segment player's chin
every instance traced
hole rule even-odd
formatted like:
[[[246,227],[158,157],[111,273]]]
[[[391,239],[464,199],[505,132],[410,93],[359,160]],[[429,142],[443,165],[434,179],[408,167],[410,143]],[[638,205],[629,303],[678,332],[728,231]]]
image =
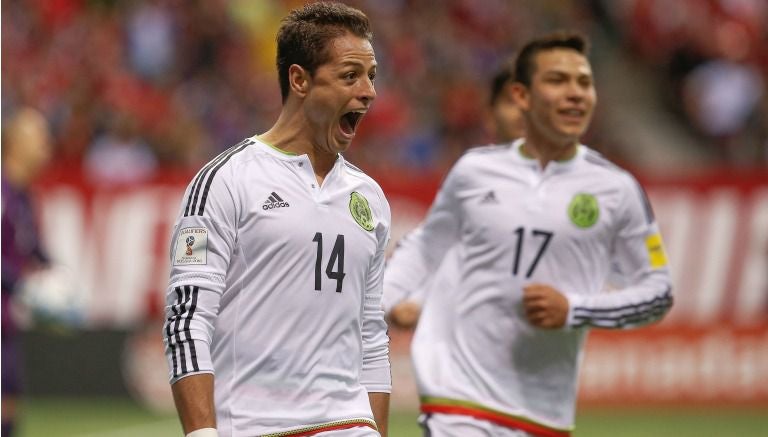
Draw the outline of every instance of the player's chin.
[[[563,126],[559,129],[561,137],[569,143],[574,142],[578,142],[583,135],[586,131],[586,126],[581,126],[569,125],[567,126]]]
[[[330,144],[334,152],[338,153],[342,153],[349,149],[355,134],[350,135],[339,131],[332,138]]]
[[[332,153],[343,153],[347,151],[350,147],[351,145],[351,141],[332,141],[329,148],[330,148]]]

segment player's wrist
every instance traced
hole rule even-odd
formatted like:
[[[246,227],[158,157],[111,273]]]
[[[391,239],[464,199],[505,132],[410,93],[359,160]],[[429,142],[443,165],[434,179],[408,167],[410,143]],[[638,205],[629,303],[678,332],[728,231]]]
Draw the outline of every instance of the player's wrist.
[[[184,437],[219,437],[217,430],[214,428],[203,428],[190,432]]]

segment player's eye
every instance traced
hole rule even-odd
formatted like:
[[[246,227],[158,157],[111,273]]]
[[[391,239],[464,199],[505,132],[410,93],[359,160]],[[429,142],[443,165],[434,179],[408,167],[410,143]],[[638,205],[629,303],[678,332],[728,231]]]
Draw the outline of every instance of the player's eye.
[[[561,83],[565,81],[565,77],[563,76],[557,75],[555,76],[549,76],[545,78],[545,81],[549,83],[555,83],[553,84]]]

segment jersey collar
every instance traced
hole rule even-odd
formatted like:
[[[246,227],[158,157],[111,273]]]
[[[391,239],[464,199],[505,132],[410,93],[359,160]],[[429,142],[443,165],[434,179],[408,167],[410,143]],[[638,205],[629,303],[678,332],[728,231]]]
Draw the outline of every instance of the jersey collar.
[[[285,151],[274,146],[264,141],[258,137],[258,135],[249,138],[258,145],[260,149],[270,155],[278,158],[282,160],[296,161],[297,160],[307,160],[308,158],[306,154],[299,155],[294,153]],[[339,153],[337,153],[337,164],[344,162],[343,156]]]
[[[579,144],[575,155],[571,158],[567,160],[557,161],[551,161],[547,166],[546,171],[563,171],[571,168],[583,159],[586,152],[586,146],[582,144]],[[524,154],[522,150],[522,146],[525,141],[524,137],[514,141],[512,145],[512,154],[515,161],[529,167],[540,170],[540,164],[538,160],[529,156]]]

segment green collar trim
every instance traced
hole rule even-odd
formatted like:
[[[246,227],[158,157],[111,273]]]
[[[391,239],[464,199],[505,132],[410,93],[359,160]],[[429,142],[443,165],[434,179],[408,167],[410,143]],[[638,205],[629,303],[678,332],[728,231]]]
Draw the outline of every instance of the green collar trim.
[[[525,143],[522,143],[518,149],[521,156],[526,159],[533,160],[537,158],[524,151]],[[555,162],[562,163],[566,163],[571,161],[578,156],[578,144],[574,150],[573,155],[565,159],[555,160]]]
[[[282,149],[278,148],[271,144],[265,141],[259,137],[257,135],[257,139],[271,148],[280,153],[289,156],[299,156],[298,154],[291,152],[286,151]]]

